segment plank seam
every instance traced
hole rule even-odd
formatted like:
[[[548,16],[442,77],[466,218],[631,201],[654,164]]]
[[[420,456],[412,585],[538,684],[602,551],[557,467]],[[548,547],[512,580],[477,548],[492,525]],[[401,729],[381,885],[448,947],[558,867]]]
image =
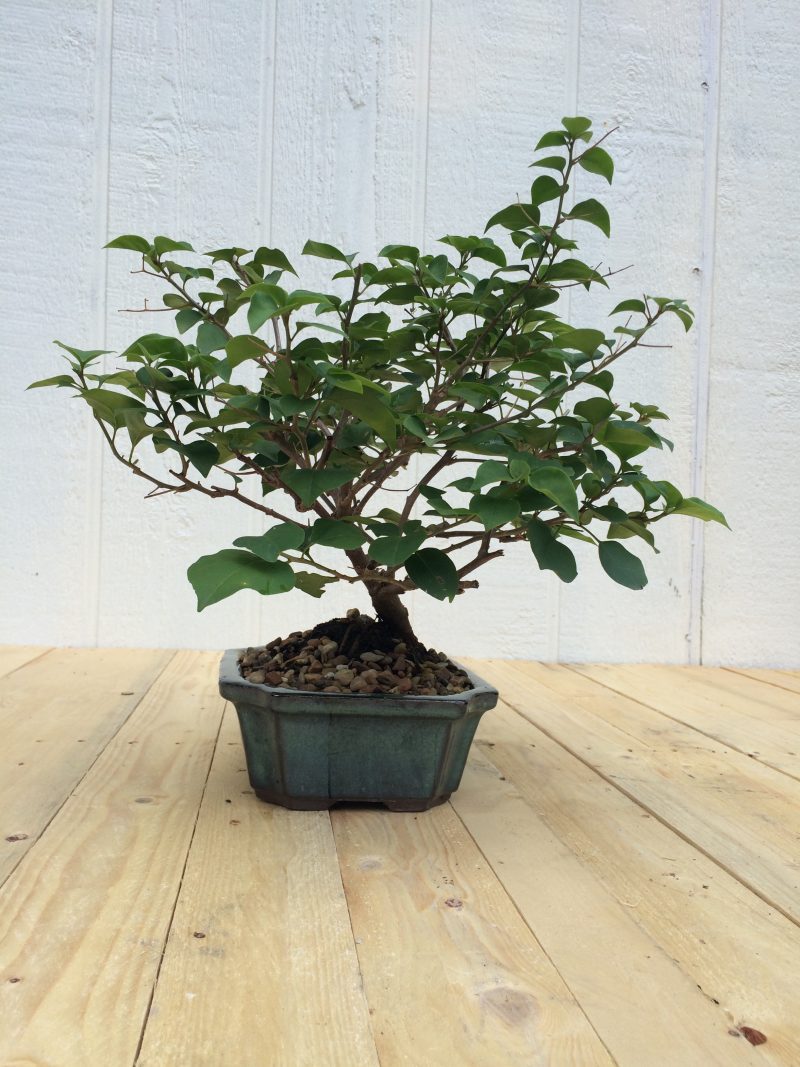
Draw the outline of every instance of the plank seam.
[[[582,0],[574,0],[569,20],[568,31],[568,69],[566,79],[568,86],[566,108],[569,115],[575,116],[579,114],[579,97],[582,23]],[[551,622],[551,632],[548,642],[548,659],[559,662],[562,642],[562,625],[563,583],[550,574],[548,579],[553,590],[554,616]],[[567,322],[572,322],[573,298],[573,288],[569,287],[566,294],[567,310]],[[574,205],[576,194],[574,180],[568,196],[568,207]],[[574,239],[575,225],[573,220],[567,223],[567,237]]]
[[[370,1012],[361,961],[358,949],[349,901],[341,868],[341,862],[334,825],[334,815],[328,810],[328,818],[334,849],[342,894],[347,911],[353,946],[358,966],[359,979],[364,1001],[369,1032],[375,1051],[377,1063],[381,1067],[381,1059],[373,1023],[373,1017]]]
[[[533,726],[603,780],[648,813],[666,828],[733,878],[770,907],[781,914],[794,925],[800,927],[800,920],[789,912],[781,905],[773,900],[729,866],[671,823],[655,809],[626,789],[615,779],[593,765],[539,723],[535,723],[511,701],[504,699],[503,703],[517,714],[527,723]]]
[[[2,673],[0,677],[4,679],[11,676],[18,671],[31,665],[37,662],[49,653],[53,651],[53,648],[47,648],[38,653],[30,659],[12,669]]]
[[[260,92],[259,119],[259,182],[257,194],[258,199],[259,231],[264,244],[272,245],[274,226],[275,140],[277,83],[277,70],[278,0],[273,0],[271,32],[268,28],[268,15],[271,5],[262,0]],[[264,631],[266,610],[265,598],[261,597],[252,605],[250,617],[256,631],[253,636],[253,643],[257,643]],[[251,519],[251,531],[258,534],[262,529],[257,512]],[[267,59],[268,51],[271,57],[271,79],[267,75]],[[271,86],[271,98],[268,109],[266,95],[268,82]],[[269,145],[269,166],[267,166],[267,145]]]
[[[229,706],[227,702],[223,702],[216,734],[209,758],[207,770],[185,854],[173,902],[163,940],[161,952],[153,982],[144,1012],[141,1029],[133,1060],[133,1067],[138,1063],[142,1048],[153,1003],[166,954],[177,908],[206,792],[217,749],[222,726]]]
[[[69,787],[62,801],[46,821],[26,851],[20,855],[17,861],[0,879],[0,889],[41,840],[54,820],[59,814],[67,803],[74,792],[82,783],[104,753],[120,732],[131,719],[153,687],[159,680],[167,668],[173,661],[177,653],[173,652],[150,682],[150,683],[102,747],[80,775]]]
[[[704,52],[708,67],[706,75],[707,96],[703,136],[704,152],[701,262],[703,273],[698,313],[699,331],[695,377],[695,398],[693,446],[692,492],[694,496],[705,496],[706,465],[710,404],[712,325],[717,219],[717,196],[719,149],[721,60],[722,52],[722,0],[714,0],[704,15]],[[694,519],[691,548],[689,622],[687,636],[687,650],[690,663],[703,663],[703,617],[705,550],[705,524]]]
[[[526,917],[519,907],[510,890],[506,885],[501,875],[495,868],[486,854],[480,847],[477,841],[452,801],[448,801],[448,805],[452,810],[465,832],[471,840],[493,874],[518,915],[573,999],[576,1005],[586,1020],[590,1028],[608,1054],[611,1063],[618,1067],[618,1062],[601,1036],[580,1000],[555,962]],[[481,755],[499,775],[499,771],[485,753]],[[532,722],[527,725],[533,726]]]
[[[797,690],[789,685],[783,684],[780,680],[776,680],[774,677],[764,678],[752,674],[745,668],[723,667],[723,669],[733,674],[744,677],[761,684],[775,687],[795,695],[797,694]],[[779,672],[775,671],[776,675]]]
[[[95,312],[94,328],[103,350],[107,342],[108,252],[102,247],[107,243],[110,214],[110,190],[112,110],[114,0],[97,0],[97,48],[98,58],[95,77],[95,178],[94,187],[95,209],[93,236],[95,263],[92,289]],[[92,617],[86,620],[84,632],[90,635],[90,643],[96,646],[99,642],[101,605],[103,525],[102,507],[105,455],[104,443],[95,432],[94,419],[90,419],[87,426],[88,450],[86,503],[88,532],[84,547],[84,572],[89,592],[84,600]],[[100,365],[101,374],[107,367],[107,357],[103,354]]]
[[[415,133],[412,164],[413,168],[411,214],[412,241],[418,241],[420,250],[424,252],[427,221],[428,187],[428,176],[430,152],[430,90],[432,70],[433,0],[427,0],[425,6],[419,8],[415,57],[418,67],[415,89]],[[411,590],[408,599],[408,609],[412,622],[416,622],[419,605],[418,590]],[[413,477],[416,482],[421,475],[421,457],[416,453],[412,460]],[[413,514],[418,515],[418,508],[415,504]]]
[[[735,744],[718,736],[707,732],[694,724],[688,723],[662,709],[648,703],[644,700],[633,696],[622,689],[618,689],[609,683],[583,674],[575,667],[565,664],[570,671],[587,680],[651,711],[696,733],[751,759],[770,770],[800,782],[800,774],[796,775],[775,766],[763,758],[746,751]]]

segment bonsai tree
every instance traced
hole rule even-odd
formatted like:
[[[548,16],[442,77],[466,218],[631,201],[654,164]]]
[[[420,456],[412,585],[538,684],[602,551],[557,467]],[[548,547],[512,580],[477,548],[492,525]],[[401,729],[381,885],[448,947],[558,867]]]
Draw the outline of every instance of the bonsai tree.
[[[672,316],[690,330],[694,315],[682,299],[643,295],[616,304],[610,329],[576,327],[563,318],[561,296],[572,287],[607,286],[610,273],[580,259],[573,234],[590,225],[610,235],[608,210],[593,197],[568,206],[567,195],[577,168],[610,183],[614,164],[586,118],[572,117],[540,138],[531,193],[491,216],[482,235],[444,236],[435,255],[405,244],[387,245],[374,264],[323,242],[307,241],[302,254],[331,262],[332,284],[326,292],[291,287],[294,267],[279,248],[221,248],[196,256],[190,244],[166,237],[120,236],[106,246],[140,254],[139,272],[163,284],[163,307],[140,309],[174,313],[178,334],[150,332],[134,340],[111,369],[101,358],[107,354],[63,345],[69,371],[33,384],[68,388],[89,405],[113,456],[151,486],[148,496],[192,491],[238,503],[263,515],[264,531],[197,560],[188,570],[200,610],[246,587],[271,596],[296,588],[320,598],[329,582],[363,583],[378,617],[397,637],[418,647],[402,595],[413,588],[445,601],[478,584],[475,576],[512,542],[527,541],[536,564],[570,583],[577,575],[573,539],[595,545],[602,568],[617,583],[638,590],[648,581],[641,561],[628,546],[638,542],[653,550],[655,525],[673,514],[725,522],[716,508],[644,473],[641,456],[672,444],[654,427],[668,416],[652,403],[621,403],[614,395],[614,363],[647,347],[660,320]],[[341,565],[319,558],[320,545],[342,550]],[[409,464],[420,454],[429,462],[410,483]],[[392,488],[392,507],[378,505],[382,488]],[[171,461],[153,466],[153,450]],[[503,246],[484,234],[502,233]]]

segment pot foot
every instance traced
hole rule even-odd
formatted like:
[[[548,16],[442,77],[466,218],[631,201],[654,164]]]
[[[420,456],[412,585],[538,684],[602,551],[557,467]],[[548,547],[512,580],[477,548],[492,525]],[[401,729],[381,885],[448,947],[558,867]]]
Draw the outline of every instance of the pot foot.
[[[393,812],[421,812],[442,804],[449,799],[450,794],[442,795],[429,798],[389,798],[326,797],[292,796],[272,790],[254,789],[256,796],[265,802],[292,810],[328,810],[334,807],[377,807],[382,806]]]

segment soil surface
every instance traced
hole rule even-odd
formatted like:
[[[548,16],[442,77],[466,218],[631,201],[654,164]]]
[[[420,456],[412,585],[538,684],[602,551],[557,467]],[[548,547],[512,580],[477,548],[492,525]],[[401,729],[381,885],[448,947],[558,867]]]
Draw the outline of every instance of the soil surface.
[[[250,682],[277,687],[314,692],[354,693],[360,695],[383,693],[431,696],[459,693],[472,687],[469,676],[444,655],[418,644],[412,647],[392,634],[386,625],[352,609],[345,618],[331,620],[304,632],[296,631],[285,638],[276,638],[263,648],[247,648],[238,661],[242,676]]]

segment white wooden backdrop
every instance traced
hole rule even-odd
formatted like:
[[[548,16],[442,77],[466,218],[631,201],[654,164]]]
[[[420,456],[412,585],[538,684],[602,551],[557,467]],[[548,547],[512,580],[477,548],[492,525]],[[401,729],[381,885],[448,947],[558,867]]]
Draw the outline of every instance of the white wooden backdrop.
[[[103,455],[98,434],[79,404],[47,391],[23,393],[28,381],[58,371],[54,336],[86,348],[121,346],[142,330],[142,320],[116,313],[142,297],[125,255],[100,250],[108,237],[125,232],[164,233],[203,245],[275,243],[296,254],[307,236],[371,254],[389,240],[431,244],[445,232],[474,232],[481,220],[527,186],[534,139],[566,114],[588,114],[598,126],[621,125],[612,142],[618,179],[604,198],[612,213],[611,254],[600,236],[590,249],[615,267],[633,263],[609,297],[574,298],[572,310],[581,325],[593,325],[613,301],[646,288],[688,298],[698,312],[698,327],[687,337],[671,331],[672,350],[635,358],[620,376],[623,397],[661,403],[673,417],[674,454],[659,460],[659,472],[726,510],[734,533],[679,518],[660,530],[662,553],[647,560],[651,584],[638,594],[615,587],[593,560],[570,587],[538,571],[524,546],[481,573],[482,587],[449,607],[417,594],[411,606],[420,636],[453,653],[573,660],[631,660],[798,666],[800,659],[797,296],[800,281],[798,160],[800,23],[793,0],[273,0],[4,0],[0,7],[2,140],[0,185],[2,388],[0,392],[0,642],[215,647],[258,641],[329,616],[354,602],[349,588],[316,602],[298,593],[264,600],[248,592],[197,615],[184,570],[199,554],[226,546],[244,529],[239,509],[213,501],[165,497],[143,503],[141,485]]]

